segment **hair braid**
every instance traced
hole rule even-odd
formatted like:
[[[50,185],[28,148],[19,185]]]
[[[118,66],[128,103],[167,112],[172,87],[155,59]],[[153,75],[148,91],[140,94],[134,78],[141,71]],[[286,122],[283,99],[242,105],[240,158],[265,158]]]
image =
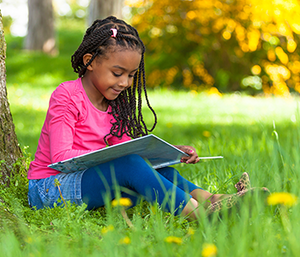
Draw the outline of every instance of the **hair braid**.
[[[115,120],[111,122],[112,126],[109,133],[104,138],[107,143],[108,136],[112,135],[120,138],[125,134],[133,138],[145,135],[152,131],[155,127],[157,122],[157,118],[155,113],[149,102],[146,88],[146,84],[144,64],[144,59],[145,47],[136,29],[124,22],[112,16],[102,20],[95,20],[91,26],[87,30],[80,45],[71,58],[72,66],[75,72],[79,74],[79,78],[84,75],[88,67],[95,58],[106,58],[106,53],[115,50],[116,47],[122,47],[126,49],[136,50],[141,52],[141,59],[138,70],[134,77],[132,86],[123,91],[115,100],[106,100],[111,109],[111,113]],[[148,129],[144,121],[142,110],[142,96],[144,90],[146,102],[148,107],[154,115],[154,123],[151,129]],[[93,56],[85,66],[83,60],[84,55],[88,53]],[[115,38],[111,37],[112,33],[111,28],[117,29],[117,34]]]

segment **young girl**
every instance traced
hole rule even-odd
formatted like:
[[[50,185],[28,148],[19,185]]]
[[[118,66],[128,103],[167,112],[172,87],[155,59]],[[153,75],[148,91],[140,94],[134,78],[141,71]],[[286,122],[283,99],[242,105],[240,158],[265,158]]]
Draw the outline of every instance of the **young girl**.
[[[66,174],[47,167],[50,164],[91,152],[109,145],[117,144],[144,135],[153,130],[156,124],[156,115],[149,103],[146,91],[144,60],[145,48],[136,30],[125,22],[114,17],[109,17],[103,20],[97,20],[88,28],[81,44],[72,57],[72,67],[79,76],[77,80],[65,82],[58,86],[51,97],[45,122],[42,129],[34,161],[30,165],[28,173],[29,185],[28,197],[30,206],[38,209],[46,207],[52,207],[60,197],[59,189],[55,185],[55,179],[59,180],[61,193],[65,200],[78,204],[86,203],[89,210],[104,206],[106,199],[113,200],[119,191],[122,197],[129,197],[135,205],[141,196],[150,203],[157,201],[163,209],[178,215],[189,215],[195,219],[199,211],[197,207],[203,205],[213,210],[223,196],[217,194],[213,195],[183,178],[174,168],[169,167],[155,170],[148,165],[146,161],[137,155],[128,155],[86,170]],[[153,127],[149,130],[144,121],[142,113],[142,90],[148,105],[154,116],[155,120]],[[189,146],[176,146],[190,156],[182,158],[182,162],[189,163],[198,163],[199,159],[194,148]]]

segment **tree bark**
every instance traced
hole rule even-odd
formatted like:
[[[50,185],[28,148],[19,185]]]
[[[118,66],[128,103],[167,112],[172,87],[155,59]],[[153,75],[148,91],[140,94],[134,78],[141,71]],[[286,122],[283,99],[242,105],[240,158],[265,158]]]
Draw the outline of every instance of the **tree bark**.
[[[54,25],[54,20],[52,0],[28,0],[28,15],[29,13],[28,22],[28,33],[25,42],[25,48],[29,50],[39,50],[51,54],[56,54],[57,51],[56,46],[55,34]]]
[[[5,57],[6,59],[6,45],[3,30],[2,15],[0,11],[0,75],[0,184],[4,184],[8,185],[9,181],[7,178],[11,176],[13,171],[17,171],[18,167],[14,167],[14,165],[19,158],[23,157],[22,151],[19,146],[12,118],[7,97],[6,80]]]
[[[94,20],[98,19],[102,19],[112,15],[118,17],[116,18],[122,19],[122,9],[124,6],[124,0],[91,0],[89,7],[89,11],[88,22],[90,26],[92,24]]]

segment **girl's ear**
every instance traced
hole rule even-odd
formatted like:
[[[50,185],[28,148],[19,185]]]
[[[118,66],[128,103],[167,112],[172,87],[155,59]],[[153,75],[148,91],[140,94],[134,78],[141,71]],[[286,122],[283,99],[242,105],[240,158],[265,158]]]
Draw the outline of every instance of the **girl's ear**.
[[[92,58],[92,54],[88,53],[83,56],[83,62],[85,66],[90,60]],[[92,71],[93,69],[92,65],[93,61],[87,68],[87,70]]]

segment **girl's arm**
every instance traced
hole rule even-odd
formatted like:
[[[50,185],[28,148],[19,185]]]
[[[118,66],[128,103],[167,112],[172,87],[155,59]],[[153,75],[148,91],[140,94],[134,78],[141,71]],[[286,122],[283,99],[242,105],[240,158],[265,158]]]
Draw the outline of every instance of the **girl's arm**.
[[[181,158],[181,162],[183,162],[189,164],[194,164],[198,162],[199,162],[199,158],[194,147],[190,146],[180,145],[175,145],[175,147],[188,154],[190,156],[186,156]]]
[[[79,116],[78,103],[76,103],[76,99],[73,100],[68,91],[62,88],[60,88],[52,94],[50,101],[49,109],[47,115],[45,124],[47,133],[48,133],[49,143],[50,159],[52,163],[60,161],[81,155],[89,152],[92,150],[82,149],[73,149],[74,140],[75,132],[75,123],[79,121]]]

